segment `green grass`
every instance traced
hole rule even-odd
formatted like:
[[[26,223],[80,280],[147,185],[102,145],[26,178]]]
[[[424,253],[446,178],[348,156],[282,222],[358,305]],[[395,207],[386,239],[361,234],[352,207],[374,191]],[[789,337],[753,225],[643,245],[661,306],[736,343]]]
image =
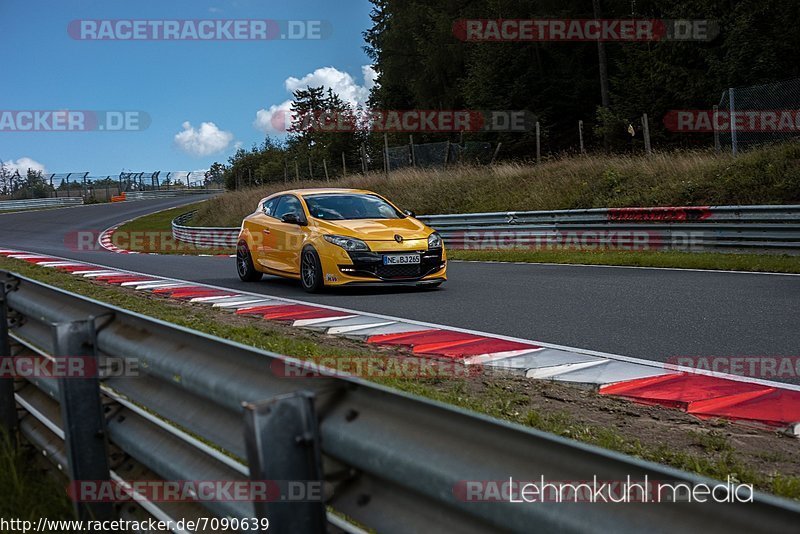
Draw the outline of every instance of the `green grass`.
[[[676,450],[667,443],[654,445],[641,442],[633,428],[627,434],[619,429],[585,423],[574,415],[558,410],[532,410],[528,406],[530,392],[516,390],[495,376],[471,382],[469,378],[436,378],[377,377],[371,380],[393,388],[562,436],[719,479],[734,473],[740,482],[753,484],[756,488],[789,498],[800,499],[800,477],[775,473],[769,470],[750,468],[747,457],[735,451],[723,435],[690,435],[702,452],[696,454],[690,450]],[[303,359],[317,360],[324,356],[376,356],[376,350],[351,341],[328,337],[267,322],[237,318],[226,312],[204,306],[189,305],[151,297],[113,286],[105,286],[51,269],[45,269],[17,260],[0,257],[0,267],[98,300],[203,332],[256,347]],[[383,357],[390,359],[398,356],[384,353]]]
[[[0,517],[8,519],[13,518],[35,522],[41,517],[57,520],[75,519],[72,507],[65,490],[67,481],[60,483],[58,477],[42,468],[41,459],[35,457],[40,454],[29,446],[17,443],[15,448],[6,433],[1,433],[0,438]]]
[[[404,169],[393,172],[387,177],[380,173],[353,176],[333,182],[313,181],[268,184],[262,187],[227,193],[211,200],[200,208],[194,223],[199,226],[237,226],[245,216],[254,210],[259,199],[271,193],[294,187],[352,187],[369,189],[384,195],[403,208],[412,210],[419,214],[432,214],[644,206],[790,204],[800,202],[800,142],[792,142],[748,151],[736,157],[711,151],[681,151],[656,153],[651,156],[637,155],[598,155],[554,157],[539,165],[501,164],[489,167],[453,167],[446,169]]]
[[[138,218],[124,224],[115,231],[112,241],[118,247],[139,252],[167,254],[229,254],[233,252],[229,249],[200,247],[187,243],[176,241],[172,238],[172,220],[181,215],[197,209],[203,206],[204,202],[197,203],[161,211]]]
[[[471,261],[493,261],[516,262],[629,266],[743,271],[789,273],[800,273],[800,256],[712,253],[702,253],[671,251],[587,251],[561,250],[505,250],[489,251],[467,250],[448,250],[448,259]]]

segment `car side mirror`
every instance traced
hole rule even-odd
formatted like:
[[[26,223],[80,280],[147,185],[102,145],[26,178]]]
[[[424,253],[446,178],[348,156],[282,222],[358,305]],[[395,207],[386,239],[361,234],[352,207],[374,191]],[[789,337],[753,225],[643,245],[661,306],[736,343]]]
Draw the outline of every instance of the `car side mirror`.
[[[282,222],[289,224],[303,225],[306,223],[295,213],[287,213],[281,218]]]
[[[404,210],[404,213],[408,216],[414,218],[412,217],[416,217],[415,213],[413,211],[409,210]]]

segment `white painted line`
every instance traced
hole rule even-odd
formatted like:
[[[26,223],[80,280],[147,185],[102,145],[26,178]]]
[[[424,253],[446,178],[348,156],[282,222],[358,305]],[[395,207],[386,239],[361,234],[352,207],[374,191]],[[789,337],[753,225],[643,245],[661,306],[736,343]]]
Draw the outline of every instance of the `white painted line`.
[[[218,303],[213,305],[213,307],[217,307],[225,309],[232,308],[236,308],[237,310],[247,308],[253,308],[257,306],[267,306],[283,304],[285,303],[272,298],[268,298],[252,299],[228,303]]]
[[[89,272],[81,272],[82,276],[86,278],[91,278],[108,275],[124,275],[128,273],[117,271],[91,271]]]
[[[393,321],[386,321],[382,322],[377,322],[344,326],[334,327],[327,329],[326,333],[331,335],[340,334],[351,334],[366,330],[369,331],[373,330],[378,327],[380,327],[399,324]]]
[[[593,367],[606,364],[610,361],[601,359],[600,360],[571,364],[558,365],[544,368],[531,369],[526,372],[526,376],[529,378],[542,379],[551,378],[569,372]]]
[[[535,262],[513,262],[501,261],[479,260],[447,260],[451,263],[472,263],[495,264],[518,265],[531,265],[567,267],[585,267],[604,268],[627,269],[638,269],[687,272],[739,274],[756,275],[789,276],[800,277],[800,273],[787,273],[773,272],[708,269],[664,267],[631,266],[609,265],[577,264],[565,263]]]
[[[332,319],[347,319],[352,318],[358,316],[352,315],[344,315],[340,317],[332,317],[309,319],[302,319],[294,321],[293,326],[298,327],[306,327],[310,326],[315,325],[322,322],[328,322]]]
[[[463,361],[465,365],[481,365],[508,359],[525,355],[532,355],[545,349],[537,348],[539,349],[530,349],[507,351],[477,355],[465,357]]]

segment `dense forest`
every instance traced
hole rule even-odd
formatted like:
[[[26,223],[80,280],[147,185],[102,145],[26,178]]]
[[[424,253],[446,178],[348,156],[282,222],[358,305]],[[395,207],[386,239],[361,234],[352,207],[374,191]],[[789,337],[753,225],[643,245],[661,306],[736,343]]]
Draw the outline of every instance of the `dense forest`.
[[[628,130],[646,112],[650,117],[653,145],[659,148],[709,146],[709,135],[669,133],[662,121],[668,111],[678,109],[709,109],[720,101],[724,89],[780,81],[800,76],[800,35],[795,26],[800,19],[800,2],[788,0],[372,0],[371,27],[364,34],[366,49],[379,75],[371,96],[370,108],[386,110],[527,110],[536,115],[542,126],[542,143],[545,154],[577,150],[579,120],[584,121],[587,149],[624,152],[637,148]],[[601,62],[597,42],[466,42],[453,32],[458,22],[467,19],[703,19],[712,21],[719,32],[707,41],[658,40],[643,42],[604,42],[607,78],[606,106],[601,89]],[[359,168],[363,142],[375,161],[380,159],[384,136],[364,131],[342,134],[295,131],[284,144],[269,140],[262,146],[240,151],[229,160],[228,182],[246,176],[250,183],[262,183],[296,175],[322,177],[321,160],[338,169],[344,152],[350,168]],[[530,160],[536,148],[533,133],[496,133],[469,133],[469,140],[503,143],[502,159]],[[297,109],[320,109],[347,106],[325,88],[309,88],[294,95]],[[457,134],[420,134],[414,142],[459,141]],[[408,134],[389,134],[391,144],[408,143]]]

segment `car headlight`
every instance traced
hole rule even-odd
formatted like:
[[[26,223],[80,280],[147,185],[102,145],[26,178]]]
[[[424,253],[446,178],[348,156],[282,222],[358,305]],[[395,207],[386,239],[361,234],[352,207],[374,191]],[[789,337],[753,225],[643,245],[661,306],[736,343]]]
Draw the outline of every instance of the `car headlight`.
[[[428,236],[428,248],[433,249],[442,248],[443,242],[440,235],[436,231]]]
[[[369,251],[369,248],[365,242],[358,239],[335,235],[324,235],[325,240],[348,251]]]

